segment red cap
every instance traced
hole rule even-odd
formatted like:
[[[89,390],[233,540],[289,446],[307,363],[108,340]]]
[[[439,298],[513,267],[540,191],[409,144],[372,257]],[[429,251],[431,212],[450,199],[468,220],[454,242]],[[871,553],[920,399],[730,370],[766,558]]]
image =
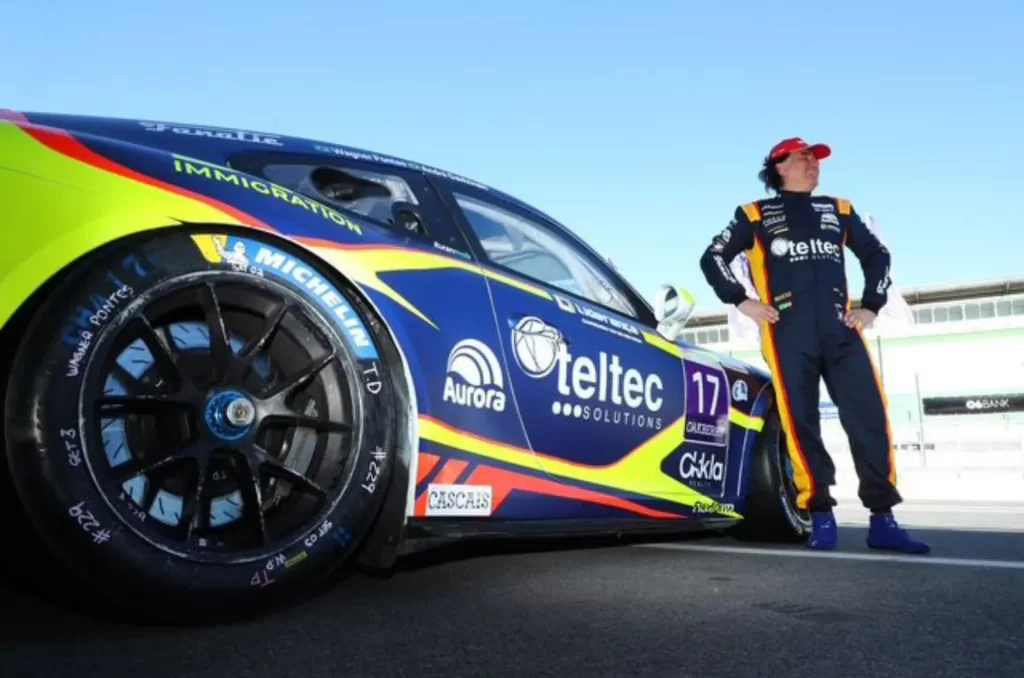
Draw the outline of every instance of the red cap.
[[[772,148],[769,155],[770,158],[775,159],[792,153],[810,149],[816,158],[820,160],[831,156],[831,149],[827,144],[820,143],[812,145],[807,144],[804,140],[798,137],[782,140]]]

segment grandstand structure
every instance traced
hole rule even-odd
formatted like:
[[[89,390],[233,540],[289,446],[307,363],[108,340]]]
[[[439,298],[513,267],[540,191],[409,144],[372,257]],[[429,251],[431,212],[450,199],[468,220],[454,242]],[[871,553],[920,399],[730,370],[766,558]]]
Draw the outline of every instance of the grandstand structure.
[[[921,465],[930,467],[1011,469],[1019,476],[1024,468],[1024,276],[954,285],[935,285],[899,290],[909,309],[904,323],[888,322],[882,317],[864,332],[887,396],[900,467],[911,468]],[[757,337],[739,340],[725,311],[693,315],[682,339],[766,368]],[[830,451],[848,450],[848,443],[824,384],[820,384],[822,432]]]

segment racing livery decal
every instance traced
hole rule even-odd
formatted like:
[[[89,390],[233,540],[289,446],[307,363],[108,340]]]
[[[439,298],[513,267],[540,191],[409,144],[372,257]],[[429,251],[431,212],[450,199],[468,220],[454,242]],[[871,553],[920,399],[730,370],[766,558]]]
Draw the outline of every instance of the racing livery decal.
[[[553,416],[577,419],[602,425],[633,427],[657,431],[664,427],[660,412],[665,404],[664,384],[658,374],[643,374],[634,367],[624,366],[619,354],[600,351],[595,355],[573,354],[559,331],[535,316],[526,316],[517,321],[511,332],[511,351],[517,365],[524,374],[534,380],[543,380],[545,391],[552,392],[549,407]]]
[[[219,236],[199,235],[192,237],[205,258],[212,263],[228,263],[234,270],[262,275],[269,274],[292,283],[310,292],[320,305],[323,311],[335,319],[341,326],[345,335],[359,359],[375,359],[379,357],[368,330],[351,305],[344,301],[344,296],[330,281],[318,275],[303,263],[279,250],[248,239],[232,236]]]

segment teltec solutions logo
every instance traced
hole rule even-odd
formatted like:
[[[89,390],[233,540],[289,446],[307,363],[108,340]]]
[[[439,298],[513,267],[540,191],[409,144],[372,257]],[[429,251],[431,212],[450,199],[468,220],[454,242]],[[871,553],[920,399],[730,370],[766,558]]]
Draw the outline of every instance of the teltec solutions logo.
[[[512,330],[513,355],[519,367],[528,376],[539,380],[554,375],[558,396],[551,404],[553,414],[604,423],[654,429],[662,428],[662,418],[658,415],[664,403],[662,379],[656,374],[646,375],[634,368],[624,367],[618,355],[599,352],[596,359],[586,355],[574,355],[570,353],[560,332],[533,316],[521,319]]]
[[[792,241],[786,238],[775,238],[770,245],[770,251],[777,257],[788,257],[789,262],[795,262],[811,260],[829,260],[839,263],[842,259],[842,246],[832,242],[815,238],[808,241]]]
[[[462,406],[504,412],[506,404],[506,395],[504,391],[504,379],[498,359],[492,350],[484,343],[475,339],[464,339],[454,346],[448,357],[443,397],[443,401]]]

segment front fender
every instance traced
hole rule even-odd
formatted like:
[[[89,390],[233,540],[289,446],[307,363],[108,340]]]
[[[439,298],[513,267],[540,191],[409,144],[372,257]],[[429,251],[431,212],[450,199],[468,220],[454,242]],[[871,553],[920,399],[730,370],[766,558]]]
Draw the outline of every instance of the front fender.
[[[2,265],[5,273],[0,282],[0,330],[30,298],[39,289],[75,261],[117,240],[158,228],[173,226],[165,217],[144,213],[125,212],[82,223],[74,228],[45,234],[46,229],[37,229],[34,224],[25,224],[13,232],[32,231],[25,241],[5,241]],[[0,193],[4,189],[0,183]]]
[[[34,292],[69,264],[90,252],[115,240],[149,230],[187,222],[250,226],[228,210],[143,178],[125,175],[131,171],[90,156],[92,152],[64,133],[54,130],[0,120],[0,195],[4,196],[0,219],[0,232],[6,236],[0,257],[0,329]]]

